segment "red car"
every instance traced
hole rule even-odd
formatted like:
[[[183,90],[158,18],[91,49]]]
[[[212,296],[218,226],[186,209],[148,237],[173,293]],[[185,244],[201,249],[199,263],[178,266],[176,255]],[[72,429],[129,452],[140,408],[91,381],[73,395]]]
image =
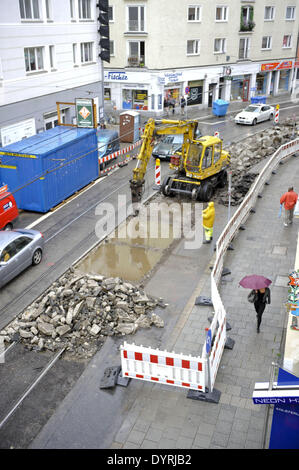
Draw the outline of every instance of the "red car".
[[[13,195],[9,192],[6,185],[0,188],[0,230],[11,230],[13,227],[13,222],[17,219],[19,214],[15,199]]]

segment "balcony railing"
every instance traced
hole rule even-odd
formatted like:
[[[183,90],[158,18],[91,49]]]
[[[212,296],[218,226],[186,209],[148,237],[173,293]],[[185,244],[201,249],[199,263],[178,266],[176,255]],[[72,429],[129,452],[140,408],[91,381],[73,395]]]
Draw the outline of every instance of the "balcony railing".
[[[128,31],[129,32],[143,32],[145,31],[144,26],[144,20],[129,20],[127,25]]]
[[[144,58],[135,56],[130,56],[132,57],[128,57],[128,67],[136,67],[140,68],[144,67]]]
[[[245,32],[249,32],[253,31],[253,30],[255,26],[255,22],[253,21],[243,21],[245,20],[241,21],[240,30],[240,31]]]

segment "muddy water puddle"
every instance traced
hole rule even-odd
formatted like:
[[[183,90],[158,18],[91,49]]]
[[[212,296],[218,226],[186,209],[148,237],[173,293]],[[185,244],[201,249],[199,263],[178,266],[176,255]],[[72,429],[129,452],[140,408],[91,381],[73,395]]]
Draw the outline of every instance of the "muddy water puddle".
[[[164,252],[172,243],[176,234],[171,220],[163,216],[158,220],[151,220],[149,216],[142,220],[135,217],[130,220],[123,223],[102,243],[88,254],[76,267],[81,271],[88,273],[92,272],[106,276],[117,277],[130,281],[140,281],[160,260]]]

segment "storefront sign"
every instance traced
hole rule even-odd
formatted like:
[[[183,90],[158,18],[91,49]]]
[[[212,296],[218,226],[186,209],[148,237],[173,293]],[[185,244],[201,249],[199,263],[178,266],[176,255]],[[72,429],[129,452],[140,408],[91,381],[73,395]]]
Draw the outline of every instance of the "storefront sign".
[[[164,74],[165,78],[165,82],[177,82],[181,80],[182,80],[182,72],[174,72],[172,73],[166,73]]]
[[[105,80],[112,80],[123,81],[128,80],[128,76],[127,76],[126,72],[112,72],[108,71],[110,72],[105,72]]]
[[[80,99],[76,99],[76,110],[77,126],[80,127],[89,128],[93,128],[94,126],[93,100],[94,99],[82,99],[78,98]]]
[[[293,64],[293,62],[292,60],[288,60],[288,61],[275,62],[271,63],[261,64],[261,71],[271,71],[275,70],[288,69],[292,68]]]

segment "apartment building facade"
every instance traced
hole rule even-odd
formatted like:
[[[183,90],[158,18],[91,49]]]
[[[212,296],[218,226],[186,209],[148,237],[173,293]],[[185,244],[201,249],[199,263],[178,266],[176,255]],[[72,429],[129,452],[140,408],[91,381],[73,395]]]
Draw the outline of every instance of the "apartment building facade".
[[[0,19],[0,145],[4,146],[55,126],[58,121],[57,102],[65,103],[60,106],[61,123],[75,123],[75,108],[72,104],[76,98],[95,98],[99,115],[103,108],[103,77],[102,62],[99,56],[98,8],[96,0],[1,0]]]
[[[204,108],[212,105],[213,101],[219,98],[229,101],[250,101],[251,97],[259,94],[267,96],[291,92],[295,85],[299,63],[296,57],[298,34],[298,0],[199,0],[195,2],[191,0],[109,0],[110,40],[111,57],[109,66],[105,65],[104,74],[105,100],[118,109],[137,109],[162,113],[165,99],[172,98],[178,101],[181,95],[188,95],[188,105],[197,105]]]

